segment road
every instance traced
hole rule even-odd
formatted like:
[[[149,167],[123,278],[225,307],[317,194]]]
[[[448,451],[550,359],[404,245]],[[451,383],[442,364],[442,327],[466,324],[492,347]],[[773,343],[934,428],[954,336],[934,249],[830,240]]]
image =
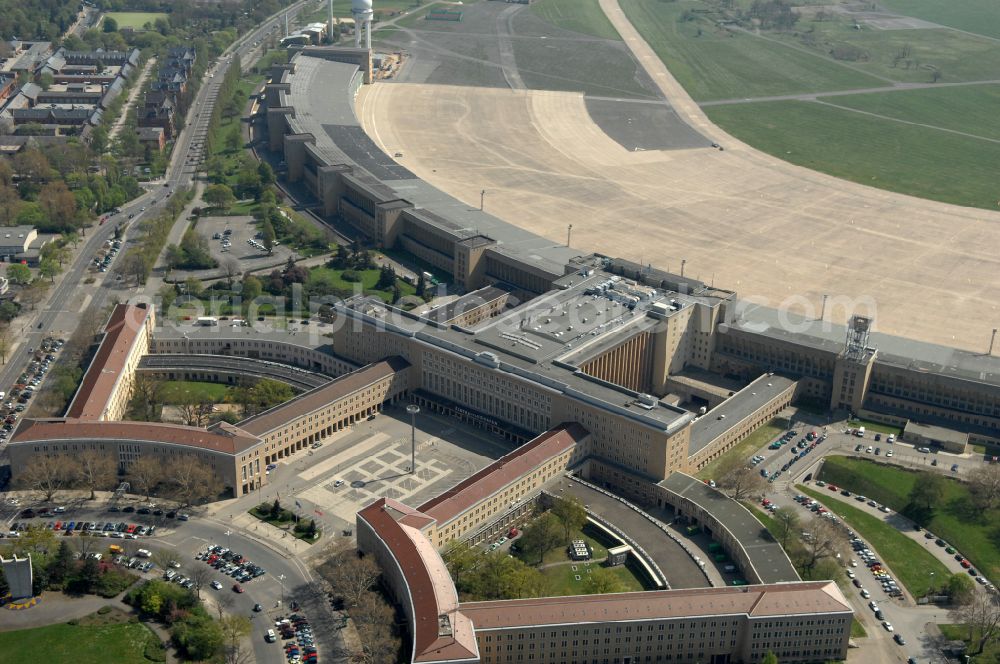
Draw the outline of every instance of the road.
[[[831,455],[857,456],[908,467],[917,467],[947,475],[964,475],[983,465],[982,455],[958,455],[941,452],[922,455],[907,443],[888,444],[883,434],[880,441],[874,441],[875,432],[868,431],[864,439],[848,434],[845,422],[837,422],[827,426],[798,423],[792,427],[800,433],[793,442],[809,431],[826,432],[827,439],[768,486],[766,497],[784,510],[792,510],[807,523],[816,518],[793,500],[797,482],[815,487],[813,478],[823,459]],[[858,589],[848,585],[844,591],[868,633],[868,638],[859,641],[861,650],[852,650],[848,661],[897,663],[911,656],[922,662],[945,662],[940,650],[940,639],[933,625],[949,621],[947,609],[931,606],[917,606],[911,597],[892,599],[886,594],[867,568],[860,566],[853,570],[895,629],[891,634],[882,627]],[[825,504],[834,506],[840,500],[881,520],[917,542],[947,567],[950,572],[965,572],[951,554],[924,537],[924,532],[915,530],[910,520],[894,512],[885,512],[851,497],[842,497],[839,492],[831,492]],[[755,452],[766,458],[757,467],[773,474],[793,456],[787,444],[778,450],[769,450],[766,446]],[[897,645],[892,639],[894,633],[903,634],[906,646]],[[875,447],[881,449],[879,456],[874,454]],[[951,471],[952,464],[959,466],[957,471]],[[859,444],[864,445],[860,451],[854,451]],[[976,591],[986,592],[979,584]],[[935,459],[939,460],[935,467],[930,464]],[[885,456],[891,449],[892,457]]]
[[[146,193],[120,207],[122,212],[110,217],[106,223],[86,228],[82,246],[50,292],[48,299],[35,315],[22,323],[22,333],[17,339],[0,374],[0,385],[10,386],[24,369],[29,348],[38,348],[45,336],[68,336],[80,321],[99,315],[111,297],[127,296],[130,291],[118,288],[113,269],[104,274],[104,279],[95,285],[84,284],[92,258],[121,224],[127,240],[130,229],[147,215],[155,214],[164,208],[168,193],[192,184],[204,157],[204,144],[212,109],[221,83],[231,62],[231,54],[238,53],[243,60],[259,47],[255,44],[267,34],[282,27],[286,12],[292,22],[310,1],[303,0],[266,20],[257,28],[229,47],[208,71],[188,114],[185,128],[177,137],[165,178],[149,188]],[[301,562],[262,550],[257,557],[268,570],[285,570],[287,589],[291,592],[301,592],[304,600],[319,606],[322,599],[307,583],[310,579],[308,570]],[[280,649],[254,638],[254,650],[258,663],[282,661]],[[217,536],[220,525],[195,525],[182,532],[197,533],[204,529],[203,535],[191,535],[193,542],[203,542],[210,536]],[[317,630],[319,647],[323,650],[323,634],[332,630]],[[182,214],[174,229],[187,227]],[[257,594],[248,592],[248,599],[255,599]],[[328,645],[325,652],[331,652],[332,646]]]

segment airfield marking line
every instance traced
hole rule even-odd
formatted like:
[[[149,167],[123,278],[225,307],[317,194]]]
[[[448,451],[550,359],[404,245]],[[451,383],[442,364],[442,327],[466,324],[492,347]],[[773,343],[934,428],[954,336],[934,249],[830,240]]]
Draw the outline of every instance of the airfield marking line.
[[[929,124],[915,122],[849,107],[836,104],[817,99],[815,103],[842,110],[869,116],[903,124],[935,130],[959,135],[984,141],[1000,144],[1000,139],[991,138]]]

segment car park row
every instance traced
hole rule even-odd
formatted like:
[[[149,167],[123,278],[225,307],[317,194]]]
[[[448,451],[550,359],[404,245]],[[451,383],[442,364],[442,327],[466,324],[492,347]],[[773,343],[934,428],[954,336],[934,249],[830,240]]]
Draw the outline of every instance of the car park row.
[[[238,582],[233,585],[234,592],[243,593],[241,583],[245,583],[266,574],[266,570],[248,560],[241,555],[225,547],[210,544],[207,549],[196,554],[195,559],[203,561],[210,566],[231,577]]]
[[[0,418],[2,422],[0,426],[0,441],[4,441],[12,434],[21,413],[27,409],[28,402],[39,388],[58,352],[65,343],[62,339],[45,338],[39,349],[29,348],[29,362],[24,371],[8,392],[0,392],[0,400],[6,399],[0,408]]]
[[[283,646],[288,664],[318,664],[318,654],[315,645],[312,630],[307,619],[300,614],[294,613],[286,618],[281,617],[275,621],[275,627],[283,640],[290,641]],[[275,630],[269,629],[265,635],[265,640],[272,643],[278,639]]]

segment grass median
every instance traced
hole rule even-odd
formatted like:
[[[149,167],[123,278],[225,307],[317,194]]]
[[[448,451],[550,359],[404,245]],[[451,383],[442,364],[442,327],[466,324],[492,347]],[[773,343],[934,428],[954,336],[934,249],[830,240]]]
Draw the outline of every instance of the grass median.
[[[718,471],[735,457],[745,460],[759,448],[779,437],[785,429],[772,420],[758,429],[744,440],[712,462],[696,474],[697,479],[717,479]]]
[[[1000,540],[996,535],[1000,530],[1000,508],[980,509],[976,504],[967,484],[949,477],[945,483],[943,493],[926,525],[927,529],[946,540],[958,549],[985,576],[994,581],[1000,577]],[[915,485],[935,471],[913,470],[861,458],[833,456],[826,459],[820,477],[824,480],[857,493],[866,495],[896,511],[904,511],[910,502],[909,496]]]
[[[913,597],[921,597],[927,594],[934,578],[940,582],[946,580],[950,573],[948,569],[919,543],[911,539],[880,519],[827,494],[810,489],[801,485],[796,485],[797,490],[818,500],[839,517],[871,545]]]

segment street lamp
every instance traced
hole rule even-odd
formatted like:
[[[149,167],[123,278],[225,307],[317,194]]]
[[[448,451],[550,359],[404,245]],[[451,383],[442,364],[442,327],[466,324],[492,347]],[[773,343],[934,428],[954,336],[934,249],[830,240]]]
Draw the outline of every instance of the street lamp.
[[[228,547],[231,551],[231,537],[232,531],[230,530],[226,530],[224,534],[227,536],[227,549]]]
[[[285,587],[283,582],[286,577],[284,574],[279,574],[278,579],[282,589],[282,604],[286,603],[285,602]]]
[[[416,470],[415,463],[415,415],[420,412],[420,407],[414,404],[411,404],[406,407],[406,412],[411,415],[411,474],[415,474]]]

